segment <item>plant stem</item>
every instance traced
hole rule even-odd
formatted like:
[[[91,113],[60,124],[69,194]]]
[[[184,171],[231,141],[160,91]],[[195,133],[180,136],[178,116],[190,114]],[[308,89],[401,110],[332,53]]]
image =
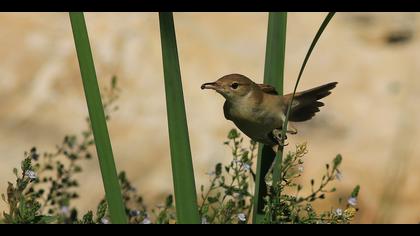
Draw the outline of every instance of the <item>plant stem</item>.
[[[121,192],[114,160],[104,112],[99,89],[91,50],[85,21],[83,13],[78,12],[69,13],[80,69],[90,118],[97,152],[107,201],[109,209],[111,221],[117,224],[128,223],[122,198]]]
[[[191,154],[183,94],[178,54],[173,16],[172,12],[160,12],[159,19],[161,41],[166,103],[169,134],[172,170],[174,187],[175,202],[177,218],[177,223],[183,224],[190,223],[200,224],[195,185],[194,173]]]
[[[284,63],[285,53],[286,35],[287,13],[285,12],[270,12],[268,18],[268,24],[265,63],[264,74],[264,83],[269,84],[275,87],[280,96],[283,94]],[[264,198],[267,194],[267,187],[265,181],[265,176],[271,165],[274,160],[278,159],[270,147],[259,144],[255,186],[253,216],[253,223],[261,223],[264,219]]]

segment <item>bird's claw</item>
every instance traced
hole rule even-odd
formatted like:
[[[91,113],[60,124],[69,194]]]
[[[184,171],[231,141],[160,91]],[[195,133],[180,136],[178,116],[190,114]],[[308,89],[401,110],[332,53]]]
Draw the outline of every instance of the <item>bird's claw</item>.
[[[287,146],[288,144],[289,143],[284,143],[285,140],[287,140],[287,136],[286,133],[283,137],[282,131],[277,129],[274,129],[272,132],[273,136],[276,140],[279,145],[283,147]]]

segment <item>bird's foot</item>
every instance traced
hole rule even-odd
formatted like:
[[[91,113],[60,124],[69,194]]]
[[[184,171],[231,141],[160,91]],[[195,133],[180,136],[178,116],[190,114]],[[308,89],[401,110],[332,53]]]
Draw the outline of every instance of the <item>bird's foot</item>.
[[[279,145],[280,146],[284,147],[288,145],[288,143],[285,143],[285,140],[287,140],[287,136],[286,133],[283,137],[282,130],[276,129],[275,128],[272,132],[273,136],[276,140]]]

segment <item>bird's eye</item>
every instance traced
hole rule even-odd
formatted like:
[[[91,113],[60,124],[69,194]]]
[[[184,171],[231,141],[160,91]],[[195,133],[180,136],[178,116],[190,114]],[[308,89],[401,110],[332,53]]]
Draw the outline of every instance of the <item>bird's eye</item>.
[[[235,82],[231,84],[231,88],[236,89],[238,88],[239,84]]]

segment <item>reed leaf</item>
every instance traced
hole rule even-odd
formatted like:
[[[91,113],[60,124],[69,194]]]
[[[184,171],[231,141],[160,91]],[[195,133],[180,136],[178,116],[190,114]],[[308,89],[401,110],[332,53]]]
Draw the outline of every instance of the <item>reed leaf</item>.
[[[97,80],[94,64],[84,17],[83,13],[78,12],[69,13],[78,60],[86,99],[96,147],[107,201],[111,220],[112,223],[120,224],[127,223],[127,219],[121,193],[110,140],[109,136],[104,112]]]
[[[197,204],[197,200],[194,176],[191,154],[185,110],[180,70],[177,48],[175,31],[173,18],[173,14],[169,12],[159,13],[160,32],[161,38],[163,65],[167,112],[170,146],[172,170],[174,187],[176,212],[177,216],[177,223],[198,223],[200,222]]]
[[[306,54],[297,78],[295,84],[291,100],[288,106],[285,120],[282,127],[282,137],[285,137],[287,129],[289,116],[290,115],[291,105],[293,102],[296,91],[305,68],[310,56],[318,41],[328,24],[335,14],[335,12],[328,13],[317,32]],[[280,181],[282,157],[283,157],[283,151],[284,147],[280,146],[278,151],[276,160],[275,165],[273,171],[273,186]],[[284,143],[284,140],[281,141]]]
[[[268,19],[268,27],[267,34],[266,51],[264,75],[264,83],[274,86],[280,95],[282,95],[283,91],[284,63],[285,57],[286,33],[287,17],[287,12],[275,12],[277,13],[270,12]],[[265,181],[265,176],[277,154],[271,149],[271,147],[260,144],[259,146],[257,163],[256,178],[256,183],[254,197],[253,223],[259,223],[263,220],[264,216],[263,210],[264,206],[264,198],[267,194],[267,187]]]

